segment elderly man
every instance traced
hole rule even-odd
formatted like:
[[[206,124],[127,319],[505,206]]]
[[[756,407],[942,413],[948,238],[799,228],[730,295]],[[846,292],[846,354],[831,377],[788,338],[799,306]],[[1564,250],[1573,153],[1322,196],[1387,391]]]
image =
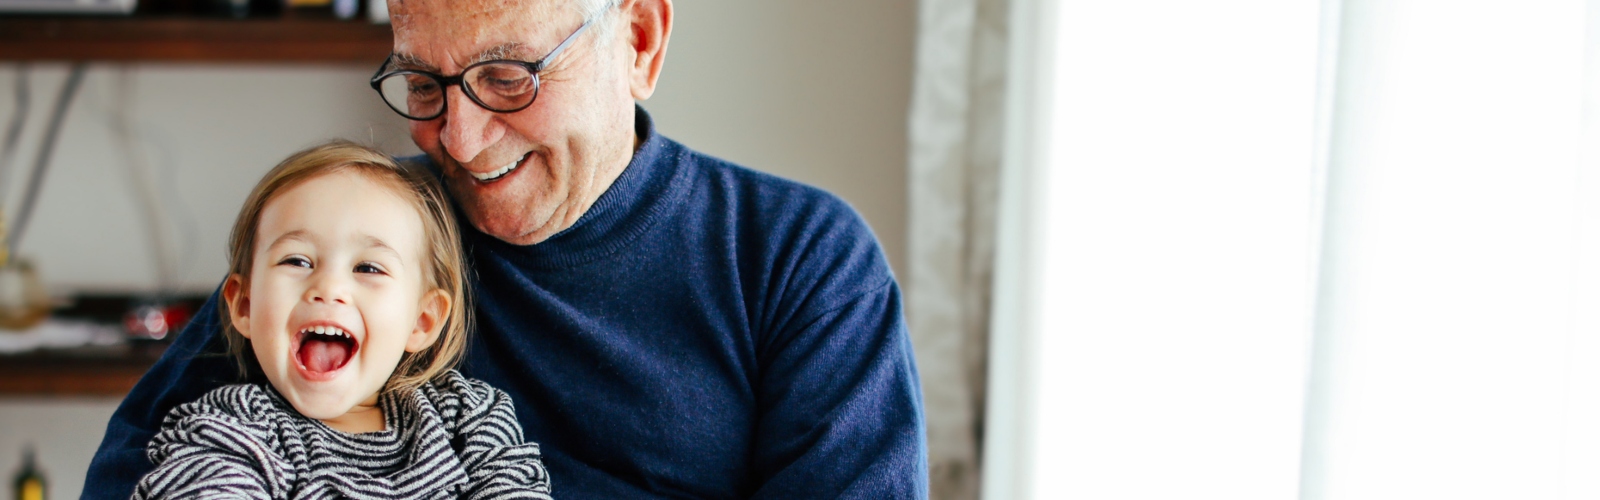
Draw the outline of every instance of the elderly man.
[[[390,106],[410,120],[412,137],[427,155],[417,161],[441,175],[456,203],[474,277],[475,330],[463,371],[511,393],[528,438],[540,443],[558,496],[589,498],[914,498],[926,496],[926,462],[918,382],[895,281],[873,236],[855,212],[832,195],[705,156],[658,134],[637,101],[652,95],[665,55],[672,24],[671,0],[390,0],[396,47],[372,83]],[[168,409],[232,379],[227,359],[202,355],[219,344],[215,311],[209,304],[117,410],[91,467],[85,497],[125,498],[150,466],[143,449]]]

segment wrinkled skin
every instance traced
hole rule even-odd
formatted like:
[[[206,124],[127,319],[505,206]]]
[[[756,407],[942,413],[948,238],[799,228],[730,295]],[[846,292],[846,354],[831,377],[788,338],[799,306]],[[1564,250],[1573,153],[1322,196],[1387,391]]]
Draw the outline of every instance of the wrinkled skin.
[[[647,99],[654,91],[671,29],[671,0],[628,0],[599,18],[540,74],[541,86],[537,99],[526,109],[511,113],[493,113],[474,104],[458,86],[447,89],[446,114],[430,121],[411,121],[411,134],[416,144],[442,168],[447,186],[473,226],[483,232],[513,244],[528,245],[541,242],[575,223],[626,168],[638,140],[633,131],[635,100]],[[533,61],[545,55],[584,22],[582,7],[575,1],[551,0],[500,1],[492,0],[391,0],[389,4],[395,37],[394,54],[408,66],[447,75],[458,75],[464,67],[489,57]],[[487,182],[474,178],[516,163],[511,173]]]

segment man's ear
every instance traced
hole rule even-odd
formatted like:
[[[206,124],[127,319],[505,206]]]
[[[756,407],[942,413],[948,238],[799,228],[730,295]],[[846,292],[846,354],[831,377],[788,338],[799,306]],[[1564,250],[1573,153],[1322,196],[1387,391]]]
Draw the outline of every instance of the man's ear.
[[[243,277],[238,274],[232,274],[227,278],[222,291],[223,299],[227,305],[231,323],[242,336],[248,339],[251,335],[249,326],[250,302]]]
[[[635,100],[647,100],[653,93],[664,61],[673,22],[673,9],[672,0],[626,0],[621,8],[621,17],[627,22],[629,48],[633,58],[630,70],[630,87]]]
[[[423,296],[419,305],[419,317],[415,328],[408,338],[405,347],[405,352],[419,352],[431,346],[438,338],[444,326],[448,319],[452,304],[449,295],[443,290],[433,290]]]

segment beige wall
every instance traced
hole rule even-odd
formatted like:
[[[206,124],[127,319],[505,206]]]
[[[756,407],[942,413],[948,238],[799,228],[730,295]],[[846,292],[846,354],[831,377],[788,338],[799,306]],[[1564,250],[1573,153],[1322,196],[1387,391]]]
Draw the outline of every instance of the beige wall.
[[[677,2],[678,18],[657,95],[646,103],[663,133],[699,150],[760,170],[822,187],[843,197],[867,218],[902,277],[906,230],[906,189],[907,121],[913,59],[915,4],[913,0],[828,1]]]
[[[196,243],[182,270],[181,283],[190,290],[209,291],[223,275],[223,241],[239,203],[261,173],[290,152],[334,136],[366,140],[395,153],[414,153],[401,120],[385,108],[365,85],[371,67],[332,67],[137,65],[125,68],[95,65],[71,114],[22,254],[34,257],[54,290],[149,290],[155,281],[121,153],[106,126],[113,106],[128,105],[184,206]],[[910,86],[915,9],[913,0],[744,2],[695,0],[680,2],[665,69],[656,96],[647,102],[662,133],[709,154],[828,189],[855,206],[876,231],[897,271],[904,268],[906,119]],[[0,400],[0,473],[13,473],[23,436],[40,445],[59,499],[74,497],[114,401]],[[46,109],[65,71],[59,64],[35,66],[33,117],[17,167],[31,163]],[[0,118],[12,113],[10,64],[0,64]],[[119,81],[132,82],[131,99],[121,99]],[[17,177],[1,190],[17,190]]]

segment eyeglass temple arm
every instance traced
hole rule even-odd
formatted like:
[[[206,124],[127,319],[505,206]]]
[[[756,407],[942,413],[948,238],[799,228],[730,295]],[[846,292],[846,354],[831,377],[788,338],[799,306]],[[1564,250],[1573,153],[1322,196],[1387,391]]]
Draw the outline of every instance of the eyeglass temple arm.
[[[535,67],[531,69],[536,73],[541,70],[577,39],[579,35],[585,31],[592,23],[594,19],[590,19],[585,21],[582,25],[545,56],[535,63]]]

